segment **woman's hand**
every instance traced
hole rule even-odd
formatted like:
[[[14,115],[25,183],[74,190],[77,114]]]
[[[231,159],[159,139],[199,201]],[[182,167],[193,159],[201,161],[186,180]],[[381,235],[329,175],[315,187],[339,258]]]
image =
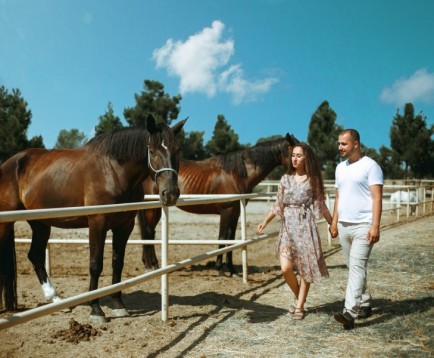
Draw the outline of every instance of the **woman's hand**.
[[[332,238],[337,238],[338,236],[338,231],[337,224],[334,222],[332,222],[329,227],[329,231],[331,235]]]
[[[257,228],[257,234],[262,234],[267,224],[264,222],[263,222],[259,224]]]
[[[275,216],[275,215],[271,210],[265,218],[264,218],[263,222],[260,223],[257,228],[257,234],[262,234],[263,232],[263,231],[267,225]]]

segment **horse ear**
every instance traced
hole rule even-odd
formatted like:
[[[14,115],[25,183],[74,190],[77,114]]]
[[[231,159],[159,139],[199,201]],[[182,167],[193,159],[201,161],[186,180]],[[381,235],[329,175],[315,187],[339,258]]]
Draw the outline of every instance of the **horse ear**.
[[[286,139],[290,146],[291,145],[292,147],[299,143],[301,142],[297,139],[291,134],[291,136],[288,132],[286,135]]]
[[[183,127],[185,123],[189,117],[186,117],[185,119],[179,122],[172,127],[172,130],[175,135],[176,135],[180,132]]]
[[[157,132],[158,131],[154,117],[150,114],[148,114],[147,119],[147,127],[148,131],[152,134]]]

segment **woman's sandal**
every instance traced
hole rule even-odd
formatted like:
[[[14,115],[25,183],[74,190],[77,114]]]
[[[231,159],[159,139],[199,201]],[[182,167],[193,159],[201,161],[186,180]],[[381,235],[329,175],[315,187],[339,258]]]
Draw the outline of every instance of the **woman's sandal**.
[[[302,320],[304,318],[305,312],[303,309],[296,307],[296,308],[292,317],[292,320]]]
[[[288,310],[291,315],[293,315],[296,311],[297,307],[296,305],[296,301],[294,301],[294,303],[289,306]]]

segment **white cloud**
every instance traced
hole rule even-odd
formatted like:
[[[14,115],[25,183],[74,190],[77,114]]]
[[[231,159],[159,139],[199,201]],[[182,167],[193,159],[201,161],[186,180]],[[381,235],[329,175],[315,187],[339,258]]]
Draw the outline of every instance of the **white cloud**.
[[[278,82],[277,78],[270,78],[263,80],[251,82],[244,79],[244,74],[240,65],[233,65],[227,70],[221,73],[219,77],[219,87],[221,91],[231,93],[233,97],[233,101],[235,104],[239,104],[243,102],[248,102],[257,100],[260,94],[268,92],[273,84]]]
[[[157,68],[166,68],[169,75],[180,77],[180,83],[179,87],[181,94],[192,92],[200,92],[212,97],[219,92],[231,93],[235,105],[243,102],[256,100],[260,94],[266,93],[277,80],[276,78],[269,78],[252,82],[246,80],[240,64],[233,65],[225,70],[234,52],[234,40],[222,40],[222,36],[225,25],[216,19],[210,27],[205,28],[200,32],[189,37],[185,42],[169,39],[163,47],[154,50],[153,55]]]
[[[381,100],[386,103],[393,103],[399,106],[403,105],[406,103],[418,101],[427,103],[428,104],[434,103],[434,73],[429,73],[427,69],[423,68],[418,70],[409,78],[401,78],[397,80],[390,86],[383,89],[380,95]]]

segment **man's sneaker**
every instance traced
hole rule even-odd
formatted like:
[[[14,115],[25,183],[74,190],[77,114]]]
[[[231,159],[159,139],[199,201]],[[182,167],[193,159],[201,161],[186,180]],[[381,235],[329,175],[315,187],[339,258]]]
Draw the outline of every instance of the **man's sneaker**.
[[[354,328],[354,322],[355,320],[349,312],[345,312],[343,313],[335,313],[334,316],[335,320],[342,324],[344,329],[350,329]]]
[[[358,314],[357,318],[361,319],[365,319],[371,316],[372,314],[372,307],[370,306],[362,306],[359,311]]]

